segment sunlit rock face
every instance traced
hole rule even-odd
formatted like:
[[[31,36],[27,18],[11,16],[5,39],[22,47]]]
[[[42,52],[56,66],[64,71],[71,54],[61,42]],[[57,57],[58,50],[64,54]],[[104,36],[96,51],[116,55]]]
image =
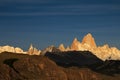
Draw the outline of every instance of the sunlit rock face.
[[[75,51],[80,50],[81,43],[79,42],[77,38],[75,38],[72,43],[71,46],[71,50],[77,50]]]
[[[71,46],[71,50],[82,51],[90,50],[94,48],[96,48],[96,44],[94,39],[90,33],[86,35],[83,39],[81,43],[79,43],[81,42],[77,40],[77,38],[74,39],[72,45]]]
[[[0,52],[6,52],[4,51],[9,52],[15,52],[15,51],[14,47],[12,47],[7,45],[5,46],[1,46],[0,48]]]
[[[41,51],[35,48],[31,45],[27,52],[27,54],[32,55],[40,55]]]
[[[21,48],[17,47],[15,49],[15,53],[23,53],[24,52]]]
[[[23,53],[24,54],[25,53],[21,48],[17,47],[15,48],[11,46],[5,45],[7,46],[0,46],[0,53],[5,52],[6,52],[19,53]]]
[[[91,50],[91,52],[92,52],[98,57],[103,60],[120,60],[120,50],[115,47],[109,47],[109,45],[104,45],[99,47],[98,46],[95,50]]]

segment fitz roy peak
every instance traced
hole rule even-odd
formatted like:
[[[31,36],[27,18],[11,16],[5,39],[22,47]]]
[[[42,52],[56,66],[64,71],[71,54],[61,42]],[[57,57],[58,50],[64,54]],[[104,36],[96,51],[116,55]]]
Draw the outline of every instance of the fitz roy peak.
[[[90,33],[88,33],[83,39],[81,43],[80,44],[80,40],[79,42],[77,38],[74,39],[71,45],[71,50],[82,51],[89,50],[97,47],[94,39]]]
[[[103,60],[108,60],[106,59],[115,60],[120,60],[120,50],[115,47],[110,47],[108,46],[110,45],[106,44],[102,46],[97,46],[95,41],[91,34],[89,32],[83,39],[81,43],[77,40],[77,38],[74,39],[72,45],[71,44],[71,49],[69,50],[73,51],[71,50],[82,51],[90,51],[91,52],[99,58]]]
[[[94,48],[96,47],[96,44],[94,39],[90,33],[89,33],[83,38],[82,43],[83,45],[87,45]]]

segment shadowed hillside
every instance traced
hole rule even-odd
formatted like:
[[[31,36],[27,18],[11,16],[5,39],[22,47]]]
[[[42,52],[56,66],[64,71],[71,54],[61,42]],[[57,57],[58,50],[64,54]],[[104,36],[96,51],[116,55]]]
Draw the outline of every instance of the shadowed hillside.
[[[65,67],[77,66],[80,67],[85,66],[83,67],[90,65],[98,63],[101,64],[103,63],[103,61],[99,59],[94,55],[90,52],[88,51],[69,51],[67,52],[51,52],[53,53],[48,52],[44,55],[48,57],[49,57],[49,58],[57,63],[57,64],[62,66]]]
[[[96,72],[94,72],[88,69],[70,68],[65,68],[57,66],[55,62],[52,61],[48,58],[44,56],[34,56],[24,55],[20,55],[12,53],[8,53],[6,52],[1,54],[0,55],[0,79],[3,80],[79,80],[77,79],[84,80],[101,80]],[[85,74],[87,73],[88,75]]]
[[[81,68],[88,68],[95,71],[96,72],[108,75],[120,74],[120,61],[118,60],[111,60],[103,61],[98,58],[90,52],[88,51],[70,51],[66,52],[50,52],[52,53],[48,52],[44,55],[48,57],[55,62],[60,66],[65,67],[71,67],[75,66]]]
[[[105,75],[103,72],[103,74],[98,71],[100,70],[106,73],[106,69],[107,67],[109,72],[109,69],[120,69],[118,68],[119,64],[119,60],[118,62],[114,62],[112,63],[107,61],[107,64],[103,62],[101,62],[101,60],[97,58],[93,55],[92,55],[88,52],[76,52],[52,53],[46,53],[47,57],[45,56],[38,56],[17,54],[5,52],[0,54],[0,80],[109,80],[118,80],[120,79],[119,74],[113,76],[109,75]],[[94,71],[93,68],[95,67],[96,67]],[[110,67],[108,69],[108,66],[112,66]],[[101,65],[98,67],[98,64]],[[114,65],[114,64],[116,64],[115,68]],[[97,65],[93,66],[95,64],[97,64]],[[54,54],[54,58],[53,56]]]

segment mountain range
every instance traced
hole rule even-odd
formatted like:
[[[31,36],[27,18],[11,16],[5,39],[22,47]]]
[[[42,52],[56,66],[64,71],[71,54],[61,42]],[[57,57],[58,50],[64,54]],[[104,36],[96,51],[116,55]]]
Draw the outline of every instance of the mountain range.
[[[64,45],[65,44],[60,44],[60,46],[58,48],[53,46],[49,46],[48,48],[42,50],[38,50],[38,49],[33,47],[31,43],[29,50],[28,48],[28,51],[23,51],[22,49],[18,47],[14,48],[14,47],[10,46],[6,45],[8,46],[0,46],[0,53],[5,52],[9,52],[25,54],[34,55],[39,55],[43,54],[42,55],[46,53],[46,52],[59,51],[63,52],[68,51],[89,51],[93,53],[93,55],[97,56],[99,58],[104,61],[107,60],[120,60],[120,50],[115,47],[110,47],[108,46],[110,45],[106,44],[102,46],[97,46],[95,40],[92,35],[93,34],[88,33],[88,34],[84,36],[81,42],[76,38],[75,37],[71,45],[65,48]],[[54,49],[54,50],[51,49],[55,48]]]
[[[90,51],[91,52],[99,58],[104,61],[109,59],[110,60],[120,60],[120,50],[115,47],[110,47],[108,46],[110,45],[106,44],[102,46],[97,46],[95,40],[91,34],[89,32],[85,37],[84,35],[82,42],[81,42],[76,38],[75,38],[69,48],[68,50],[68,47],[65,49],[63,44],[59,46],[59,49],[62,51]]]

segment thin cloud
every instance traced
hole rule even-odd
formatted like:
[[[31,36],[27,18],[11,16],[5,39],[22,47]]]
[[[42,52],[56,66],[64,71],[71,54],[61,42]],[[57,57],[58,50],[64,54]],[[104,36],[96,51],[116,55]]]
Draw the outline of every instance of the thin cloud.
[[[42,8],[55,9],[85,9],[90,10],[88,9],[92,10],[91,9],[95,10],[98,9],[96,10],[101,9],[120,9],[120,5],[104,5],[106,4],[102,5],[92,5],[94,4],[90,5],[91,4],[87,5],[86,4],[82,5],[81,4],[79,5],[58,5],[44,6],[37,6],[39,5],[35,6],[20,6],[16,8],[21,9],[37,9]]]
[[[34,3],[32,4],[37,3],[49,3],[55,0],[1,0],[0,3],[4,4],[2,3],[6,4],[4,3],[10,3],[8,4],[13,3]]]
[[[95,13],[91,12],[34,12],[36,13],[32,12],[30,13],[0,13],[0,16],[50,16],[63,15],[104,15],[106,13],[102,12],[100,13],[98,12]]]
[[[103,14],[101,15],[105,14],[109,14],[107,13],[111,14],[108,12],[114,11],[116,13],[115,11],[120,11],[120,6],[118,5],[53,5],[49,6],[19,6],[15,8],[19,10],[24,10],[29,12],[30,11],[38,10],[39,11],[43,9],[44,9],[44,12],[42,12],[46,14],[42,14],[45,15],[47,14],[54,15],[52,14],[57,15],[67,15],[65,14],[72,15],[98,15]],[[47,11],[49,13],[46,13]]]
[[[120,9],[120,5],[106,4],[98,4],[100,5],[96,4],[80,4],[78,5],[60,5],[51,7],[49,6],[51,8],[73,8],[86,9],[108,9],[111,8],[109,9],[113,8],[111,7],[118,8]]]

